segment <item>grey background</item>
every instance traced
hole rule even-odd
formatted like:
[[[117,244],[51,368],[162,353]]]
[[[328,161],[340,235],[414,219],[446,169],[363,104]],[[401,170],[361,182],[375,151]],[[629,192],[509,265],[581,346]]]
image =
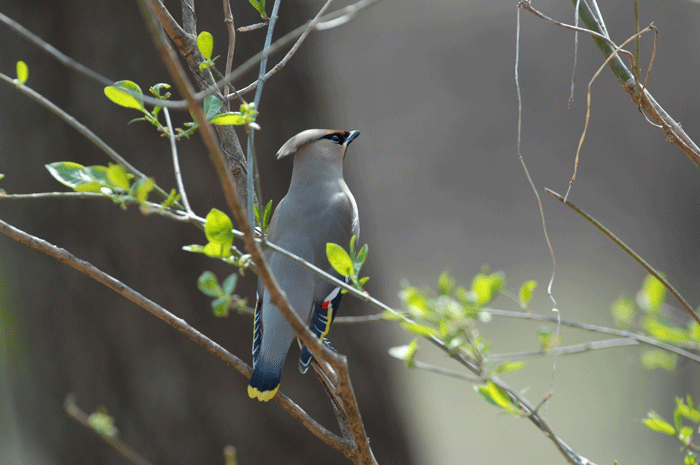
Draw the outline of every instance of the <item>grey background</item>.
[[[291,162],[273,162],[273,154],[286,139],[309,126],[362,130],[346,158],[346,177],[360,208],[363,241],[370,246],[368,291],[395,306],[402,281],[434,287],[439,273],[447,269],[465,286],[484,263],[506,272],[511,291],[530,278],[539,281],[532,308],[548,316],[552,307],[544,291],[552,269],[535,200],[516,155],[517,102],[513,78],[516,9],[514,2],[405,1],[385,0],[343,28],[311,35],[291,64],[266,84],[257,137],[265,198],[282,199],[288,182]],[[0,380],[0,453],[18,463],[123,463],[122,459],[63,413],[60,405],[69,391],[88,412],[104,404],[115,417],[124,439],[155,463],[221,463],[221,446],[231,443],[240,449],[241,463],[344,463],[344,459],[305,431],[276,404],[259,405],[246,399],[244,379],[169,327],[87,278],[2,236],[0,246],[4,327],[10,328]],[[646,273],[617,247],[568,209],[542,192],[544,186],[563,193],[568,185],[585,116],[585,87],[603,60],[589,38],[580,38],[575,108],[567,111],[574,36],[522,11],[520,76],[523,95],[523,155],[541,195],[558,265],[553,291],[563,318],[611,326],[609,304],[621,293],[634,295]],[[698,302],[698,171],[682,152],[644,119],[607,69],[593,85],[591,119],[571,200],[599,219],[668,277],[692,304]],[[499,414],[462,382],[406,368],[386,354],[389,347],[408,342],[411,337],[387,322],[374,325],[336,326],[330,334],[335,347],[350,356],[351,372],[372,445],[381,463],[564,463],[552,443],[527,422]],[[216,320],[194,283],[204,268],[226,277],[230,270],[181,251],[180,246],[203,241],[197,229],[89,200],[1,201],[1,218],[92,262],[157,301],[248,361],[251,321],[242,315]],[[675,397],[695,392],[697,368],[684,362],[675,374],[643,371],[637,347],[558,358],[548,418],[553,428],[573,448],[597,463],[651,463],[680,459],[674,441],[648,431],[640,422],[650,408],[670,419]],[[2,11],[81,62],[114,79],[133,79],[143,87],[169,80],[144,30],[136,7],[130,2],[29,2],[2,4]],[[164,187],[174,187],[167,144],[144,123],[125,126],[134,113],[114,107],[104,97],[100,86],[65,68],[1,26],[0,71],[12,75],[18,58],[30,64],[30,85],[86,124]],[[65,124],[6,85],[0,88],[0,171],[7,176],[0,185],[10,193],[59,190],[42,165],[56,160],[106,165],[106,158]],[[640,2],[642,25],[653,21],[661,33],[649,91],[697,139],[698,6],[687,1]],[[196,212],[225,206],[200,141],[195,137],[180,144],[186,185]],[[536,349],[538,324],[496,318],[482,329],[497,353]],[[316,379],[298,374],[290,362],[281,388],[327,426],[335,423]],[[537,403],[550,388],[552,359],[530,361],[526,370],[503,377]],[[620,43],[633,33],[632,2],[610,1],[600,5],[614,40]],[[215,34],[215,54],[225,55],[220,6],[198,3],[199,27]],[[276,37],[298,25],[322,5],[317,2],[284,3]],[[540,1],[534,6],[551,16],[572,23],[571,2]],[[239,35],[237,61],[262,45],[263,32]],[[247,2],[232,2],[237,26],[256,21]],[[419,358],[458,369],[423,343]],[[563,328],[563,343],[571,344],[599,337]],[[344,314],[368,314],[375,309],[347,299]],[[239,290],[252,298],[252,274]],[[651,47],[650,35],[642,42],[646,65]],[[503,298],[494,306],[513,309]]]

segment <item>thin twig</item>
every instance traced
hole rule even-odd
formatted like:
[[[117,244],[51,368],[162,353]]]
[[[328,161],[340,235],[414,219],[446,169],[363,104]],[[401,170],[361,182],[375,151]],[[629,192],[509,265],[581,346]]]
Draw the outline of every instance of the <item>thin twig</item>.
[[[680,303],[685,310],[700,324],[700,318],[690,305],[666,278],[656,270],[614,234],[591,216],[580,209],[550,189],[545,188],[545,191],[562,202],[587,220],[607,236],[634,259],[644,267],[648,272],[659,280]]]
[[[594,350],[605,349],[634,345],[638,345],[639,341],[628,338],[616,338],[597,341],[590,341],[579,344],[567,346],[560,346],[550,349],[544,349],[532,351],[503,354],[493,354],[488,357],[489,361],[494,362],[498,362],[531,358],[537,358],[549,355],[567,355],[578,354]]]
[[[64,408],[67,414],[88,429],[92,431],[129,461],[137,465],[151,465],[151,463],[143,457],[115,434],[105,434],[97,429],[91,424],[89,415],[78,406],[73,395],[69,393],[64,402]]]
[[[552,290],[556,275],[556,260],[555,255],[547,229],[542,203],[539,193],[531,177],[523,156],[521,151],[522,129],[522,98],[519,80],[519,73],[520,33],[520,4],[517,9],[516,22],[516,50],[514,72],[518,102],[517,146],[517,155],[527,179],[536,199],[541,219],[543,232],[549,251],[552,263],[552,272],[548,283],[547,290],[549,298],[552,303],[552,311],[556,314],[559,322],[560,314]],[[550,390],[553,390],[556,371],[556,354],[552,361],[552,367],[550,379]],[[560,325],[558,322],[556,330],[555,344],[558,344],[560,332]]]
[[[170,117],[168,108],[163,108],[163,110],[168,130],[168,136],[170,143],[174,172],[176,180],[183,204],[188,216],[193,215],[194,214],[190,206],[185,189],[179,162],[176,140]],[[182,1],[186,3],[186,0]]]
[[[31,235],[0,220],[0,231],[15,240],[68,265],[95,280],[103,284],[165,322],[184,334],[196,343],[231,366],[247,378],[251,377],[252,369],[240,359],[172,313],[86,261],[76,257],[64,249],[58,247],[44,240]],[[328,445],[342,451],[349,447],[348,443],[323,427],[286,396],[278,392],[276,400],[315,435]]]
[[[227,55],[225,71],[225,75],[231,74],[232,64],[235,50],[236,40],[236,30],[234,24],[234,20],[230,4],[230,0],[223,0],[224,21],[226,25],[229,37],[229,41]],[[224,94],[229,94],[229,87],[228,83],[223,90]],[[225,101],[227,110],[230,110],[229,102]]]
[[[586,135],[588,126],[590,120],[591,100],[591,89],[593,83],[602,72],[605,67],[618,53],[622,51],[624,46],[642,34],[650,31],[653,29],[653,25],[651,25],[629,38],[619,46],[616,46],[614,51],[606,59],[593,76],[589,82],[587,96],[587,109],[585,122],[583,132],[580,138],[576,153],[575,160],[574,171],[571,179],[564,199],[568,199],[569,194],[575,180],[579,163],[580,151]],[[632,57],[633,65],[634,65],[634,60]],[[638,78],[634,79],[638,82]],[[637,69],[634,66],[633,69]]]

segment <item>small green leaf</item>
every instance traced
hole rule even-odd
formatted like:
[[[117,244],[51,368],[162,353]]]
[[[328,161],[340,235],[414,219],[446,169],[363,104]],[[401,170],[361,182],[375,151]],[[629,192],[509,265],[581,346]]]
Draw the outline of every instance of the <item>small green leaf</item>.
[[[519,297],[521,307],[526,307],[530,301],[533,295],[534,290],[537,286],[537,281],[533,280],[525,281],[520,288],[519,293]]]
[[[197,45],[199,50],[205,59],[208,60],[211,58],[213,50],[213,35],[205,30],[198,35],[197,40]]]
[[[266,205],[264,212],[262,226],[265,232],[269,229],[270,221],[272,213],[272,205],[273,203],[271,199]]]
[[[258,11],[263,19],[267,19],[268,18],[265,11],[265,0],[249,0],[249,1],[254,8]]]
[[[332,243],[326,243],[326,252],[328,260],[332,267],[340,274],[347,277],[351,276],[353,271],[353,263],[348,253],[340,245]]]
[[[522,369],[525,365],[525,362],[519,361],[505,361],[496,369],[496,373],[503,373],[515,371]]]
[[[163,201],[161,205],[166,208],[171,206],[173,205],[180,200],[180,195],[177,191],[177,190],[173,188],[170,192],[168,198],[164,201]]]
[[[350,240],[349,247],[349,255],[352,257],[356,257],[355,248],[357,237],[356,235],[353,235]]]
[[[428,301],[423,294],[417,287],[407,286],[399,294],[399,296],[402,300],[405,307],[414,315],[424,318],[429,315],[430,309]]]
[[[616,325],[619,327],[629,327],[635,320],[637,313],[636,307],[633,301],[629,298],[625,296],[619,296],[611,306],[611,312],[615,320]]]
[[[133,175],[129,174],[123,166],[115,164],[111,164],[107,169],[107,177],[110,184],[115,187],[123,189],[125,191],[129,191],[131,186],[130,185],[130,179],[133,178]]]
[[[223,283],[222,288],[223,286],[223,292],[228,295],[232,295],[235,290],[238,278],[238,276],[235,272],[227,277]]]
[[[28,79],[28,67],[25,62],[21,61],[18,61],[16,65],[17,81],[21,84],[25,84]]]
[[[643,322],[644,329],[652,336],[660,341],[669,342],[682,342],[688,340],[687,332],[684,328],[663,322],[655,317],[646,317]]]
[[[427,337],[438,336],[438,332],[434,329],[426,325],[421,324],[412,322],[401,322],[402,326],[408,331],[417,335]]]
[[[218,283],[217,279],[213,272],[207,270],[202,273],[199,277],[197,281],[197,285],[200,291],[206,295],[212,297],[217,297],[222,294],[222,290]]]
[[[218,317],[227,317],[229,309],[231,302],[231,297],[228,295],[222,295],[212,301],[212,306],[213,314]]]
[[[142,178],[135,181],[131,189],[132,194],[138,203],[142,203],[146,201],[150,192],[155,188],[155,182],[153,178]]]
[[[191,245],[187,245],[182,247],[182,250],[185,251],[193,253],[197,253],[204,254],[205,252],[204,253],[205,246],[204,246],[197,244],[193,244]]]
[[[673,436],[677,433],[674,427],[667,422],[659,415],[653,411],[649,411],[646,419],[642,420],[645,425],[650,429],[665,434]]]
[[[693,434],[693,429],[689,426],[684,426],[679,430],[678,435],[680,441],[685,444],[689,444],[691,442]]]
[[[478,391],[487,401],[496,406],[505,409],[511,406],[510,398],[505,390],[496,385],[492,381],[487,381],[486,385],[478,386]]]
[[[475,276],[472,282],[471,289],[476,295],[475,305],[482,306],[490,302],[505,284],[505,279],[502,273],[497,272],[488,274],[480,273]]]
[[[144,107],[142,98],[143,94],[139,86],[134,82],[127,80],[117,81],[113,86],[109,86],[104,89],[105,95],[114,103],[123,107],[137,109],[146,112]]]
[[[209,121],[218,114],[222,107],[222,102],[218,98],[213,95],[210,95],[204,98],[203,105],[203,111],[205,115],[206,120]]]
[[[418,338],[414,338],[410,344],[401,346],[393,347],[389,349],[389,354],[393,357],[406,362],[408,368],[414,368],[414,363],[415,355],[418,349]]]
[[[678,413],[692,422],[700,424],[700,411],[694,408],[690,405],[684,404],[682,399],[676,398],[677,405],[676,410]]]
[[[441,295],[451,295],[454,289],[455,283],[454,279],[453,279],[446,270],[440,274],[438,281],[438,290]]]
[[[697,455],[693,452],[689,450],[686,451],[686,455],[684,458],[684,465],[697,465]]]
[[[677,363],[677,356],[678,355],[661,350],[648,350],[643,353],[641,357],[641,361],[645,368],[649,370],[659,368],[671,371],[675,370]]]
[[[165,89],[166,90],[170,88],[170,84],[164,83],[157,83],[149,89],[152,94],[157,98],[165,99],[169,97],[171,93],[167,93],[163,95],[160,94],[161,90]]]
[[[637,302],[642,309],[651,313],[658,313],[661,304],[664,302],[666,294],[666,288],[657,278],[651,275],[647,275],[637,296]]]
[[[358,253],[356,259],[355,257],[354,265],[354,269],[356,273],[358,273],[365,262],[368,254],[368,245],[364,244]]]
[[[87,421],[91,428],[102,436],[113,437],[117,435],[117,428],[115,427],[113,418],[109,416],[105,408],[101,407],[95,412],[89,415]]]
[[[366,277],[360,278],[358,282],[361,289],[364,285],[370,278],[369,276],[368,276]]]
[[[209,123],[216,125],[243,125],[247,122],[245,117],[239,113],[232,112],[228,112],[219,115],[211,119]]]
[[[231,254],[230,249],[231,248],[217,242],[208,242],[203,248],[202,250],[204,254],[212,258],[228,258]]]
[[[81,186],[84,186],[88,184],[95,184],[95,181],[88,171],[86,167],[77,163],[71,162],[55,162],[50,164],[45,165],[46,168],[53,177],[66,186],[76,190]],[[99,184],[97,190],[99,193]]]
[[[234,237],[232,232],[233,226],[231,219],[223,212],[214,208],[206,215],[205,230],[205,235],[210,242],[214,242],[223,245],[227,248],[231,247]]]

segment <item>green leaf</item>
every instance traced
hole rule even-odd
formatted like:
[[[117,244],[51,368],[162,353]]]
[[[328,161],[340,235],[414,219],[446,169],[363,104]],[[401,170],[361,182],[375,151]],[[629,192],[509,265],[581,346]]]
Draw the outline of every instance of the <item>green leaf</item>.
[[[272,213],[272,205],[273,203],[271,199],[266,205],[264,212],[263,219],[262,228],[266,231],[269,229],[270,221]]]
[[[187,245],[182,247],[182,250],[193,253],[197,253],[204,254],[205,252],[204,253],[205,246],[204,246],[197,244],[193,244],[191,245]]]
[[[265,0],[249,0],[249,1],[254,8],[258,11],[263,19],[267,19],[268,18],[265,11]]]
[[[230,248],[222,244],[215,242],[209,242],[203,247],[202,252],[206,255],[213,258],[226,258],[231,255]]]
[[[358,253],[356,259],[355,257],[354,265],[354,269],[357,275],[365,262],[368,254],[368,245],[364,244]]]
[[[212,301],[212,306],[213,314],[218,317],[227,317],[229,309],[231,302],[231,297],[228,295],[222,295]]]
[[[427,317],[430,312],[430,307],[428,301],[423,294],[417,287],[407,286],[399,294],[399,296],[402,300],[405,307],[413,314],[423,318]]]
[[[438,283],[438,290],[441,295],[451,295],[454,289],[455,283],[454,279],[452,279],[447,271],[445,271],[439,276]]]
[[[134,82],[127,80],[117,81],[113,86],[109,86],[104,89],[105,95],[114,103],[123,107],[137,109],[146,112],[144,107],[142,98],[143,94],[139,86]]]
[[[214,208],[206,215],[205,230],[205,234],[208,240],[215,243],[223,245],[230,249],[234,238],[232,230],[233,226],[231,219],[223,212]]]
[[[212,297],[217,297],[222,294],[222,290],[214,273],[208,270],[202,273],[199,277],[197,281],[197,285],[200,291],[206,295]]]
[[[636,307],[633,301],[629,298],[625,296],[619,296],[611,306],[611,312],[615,320],[616,325],[619,327],[629,327],[635,320],[637,313]]]
[[[389,354],[393,357],[406,362],[408,368],[414,368],[414,363],[415,355],[418,349],[418,338],[414,338],[410,344],[401,346],[393,347],[388,350]]]
[[[89,415],[87,421],[91,428],[98,433],[103,436],[113,437],[117,435],[117,428],[115,427],[113,418],[108,415],[107,411],[103,406],[95,412]]]
[[[55,162],[50,164],[45,165],[46,168],[53,177],[63,184],[75,190],[89,191],[100,192],[100,187],[86,167],[77,163],[71,162]]]
[[[645,368],[649,370],[657,368],[661,368],[670,371],[676,370],[677,362],[677,355],[661,350],[648,350],[643,353],[641,357],[641,361]]]
[[[211,119],[209,123],[216,125],[245,125],[247,122],[245,117],[239,113],[233,112],[228,112],[219,115]]]
[[[438,332],[434,329],[429,326],[417,323],[411,322],[401,322],[402,326],[408,331],[417,335],[427,337],[438,336]]]
[[[21,61],[18,61],[16,65],[17,81],[21,84],[25,84],[28,79],[28,67],[25,62]]]
[[[654,317],[648,317],[644,319],[643,324],[644,329],[652,336],[660,341],[669,342],[678,342],[687,341],[688,339],[687,331],[681,327],[665,323]]]
[[[352,276],[353,270],[353,263],[348,253],[340,245],[332,243],[326,243],[326,252],[328,260],[332,267],[341,275],[347,277]]]
[[[684,458],[684,465],[697,465],[697,457],[695,453],[689,450],[686,451],[686,455]]]
[[[223,292],[228,295],[232,295],[235,290],[238,278],[238,274],[234,273],[227,277],[223,283],[222,288],[223,286]]]
[[[199,50],[205,59],[208,60],[211,58],[213,50],[213,35],[205,30],[198,35],[197,40],[197,45]]]
[[[218,98],[213,95],[210,95],[204,98],[203,105],[203,111],[205,115],[206,120],[209,121],[218,114],[222,107],[222,102]]]
[[[150,192],[155,188],[155,182],[153,178],[142,178],[135,181],[131,189],[132,194],[138,203],[142,203],[146,201]]]
[[[350,240],[349,247],[349,255],[352,257],[356,257],[355,248],[357,237],[356,235],[353,235]]]
[[[700,411],[694,408],[690,405],[683,404],[683,400],[677,397],[676,400],[677,405],[676,410],[680,415],[693,422],[700,424]]]
[[[525,362],[519,361],[505,361],[496,369],[496,373],[503,373],[515,371],[522,369],[525,365]]]
[[[667,422],[659,415],[653,411],[649,411],[646,419],[642,420],[645,425],[650,429],[658,432],[672,436],[676,434],[674,427]]]
[[[115,164],[111,164],[107,169],[107,177],[110,185],[119,188],[123,189],[125,191],[129,191],[131,186],[129,180],[134,177],[134,176],[127,172],[123,166]]]
[[[167,93],[163,95],[160,94],[161,90],[165,89],[166,90],[170,88],[170,84],[164,83],[157,83],[149,89],[152,94],[157,98],[165,99],[169,97],[171,93]]]
[[[471,289],[476,296],[475,305],[482,306],[490,302],[503,287],[505,283],[505,278],[501,272],[488,274],[480,273],[475,276],[472,282]]]
[[[519,293],[519,297],[521,307],[526,307],[530,301],[533,295],[534,290],[537,286],[537,281],[533,280],[525,281],[520,288]]]
[[[164,207],[169,207],[171,206],[180,200],[180,196],[176,189],[172,188],[170,192],[168,198],[160,204]]]
[[[361,289],[364,285],[370,278],[369,276],[368,276],[366,277],[360,278],[358,282]]]
[[[652,313],[658,313],[661,304],[664,302],[666,294],[666,288],[657,278],[651,275],[647,275],[637,296],[637,301],[641,308],[646,311]]]
[[[496,406],[505,409],[511,406],[510,398],[505,390],[496,385],[492,381],[487,381],[486,385],[478,386],[478,391],[487,401]]]
[[[679,430],[678,435],[679,439],[682,443],[687,444],[691,442],[693,434],[693,429],[689,426],[684,426]]]

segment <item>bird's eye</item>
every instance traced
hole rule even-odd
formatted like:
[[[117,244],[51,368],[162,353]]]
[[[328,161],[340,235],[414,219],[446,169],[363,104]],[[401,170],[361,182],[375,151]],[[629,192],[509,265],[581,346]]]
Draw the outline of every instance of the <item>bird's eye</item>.
[[[323,137],[337,144],[342,144],[343,140],[343,138],[340,134],[336,133],[332,133],[334,134],[329,134]]]

